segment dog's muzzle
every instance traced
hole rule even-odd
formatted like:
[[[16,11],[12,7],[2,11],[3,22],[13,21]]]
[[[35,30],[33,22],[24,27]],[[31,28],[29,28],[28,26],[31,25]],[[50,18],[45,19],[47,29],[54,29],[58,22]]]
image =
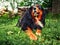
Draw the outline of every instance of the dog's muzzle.
[[[36,17],[40,14],[39,13],[38,14],[35,7],[33,11],[34,11],[34,17]]]
[[[36,17],[40,14],[35,13],[34,12],[34,17]]]

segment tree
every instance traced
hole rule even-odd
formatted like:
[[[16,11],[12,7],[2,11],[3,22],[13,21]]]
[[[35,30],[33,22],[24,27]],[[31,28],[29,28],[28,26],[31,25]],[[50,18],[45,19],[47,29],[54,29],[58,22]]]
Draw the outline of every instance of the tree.
[[[52,11],[54,14],[58,14],[59,13],[60,15],[60,0],[53,0],[52,5]]]

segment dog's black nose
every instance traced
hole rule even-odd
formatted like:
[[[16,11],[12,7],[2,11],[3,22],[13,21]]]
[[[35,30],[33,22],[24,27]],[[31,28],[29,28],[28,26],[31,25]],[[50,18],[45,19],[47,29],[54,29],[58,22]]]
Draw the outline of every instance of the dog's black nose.
[[[34,12],[35,13],[36,13],[35,9]]]

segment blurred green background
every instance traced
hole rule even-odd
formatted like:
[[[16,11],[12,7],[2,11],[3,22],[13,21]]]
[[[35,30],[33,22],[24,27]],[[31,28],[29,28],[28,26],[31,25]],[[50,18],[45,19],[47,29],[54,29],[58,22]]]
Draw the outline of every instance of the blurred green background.
[[[22,31],[21,28],[20,26],[20,28],[16,27],[16,23],[17,23],[19,18],[21,17],[19,16],[18,16],[11,18],[8,17],[9,14],[2,14],[4,15],[0,17],[0,45],[60,45],[60,14],[52,14],[51,10],[49,13],[48,11],[48,14],[46,16],[46,21],[45,19],[46,24],[42,31],[42,36],[38,36],[38,40],[36,41],[30,40],[29,37],[25,34],[26,33]],[[38,4],[40,4],[45,8],[47,7],[48,8],[52,7],[52,0],[44,0],[44,2],[42,3],[39,2],[41,1],[37,0]],[[20,7],[21,6],[32,6],[30,5],[34,2],[30,2],[33,0],[27,1],[29,0],[24,0],[19,3],[20,0],[19,1],[15,0],[13,1],[17,1]],[[27,4],[26,5],[26,3],[27,3]],[[18,14],[17,13],[17,15],[18,15]]]
[[[16,27],[16,23],[18,22],[19,16],[17,16],[13,18],[7,18],[7,15],[5,16],[0,17],[0,45],[60,45],[60,14],[57,15],[59,16],[55,15],[57,16],[53,15],[51,14],[53,13],[48,13],[46,16],[46,21],[45,19],[46,24],[42,31],[42,36],[40,36],[42,37],[38,36],[38,40],[36,41],[30,40],[29,37],[25,34],[26,33],[22,31],[21,28]]]

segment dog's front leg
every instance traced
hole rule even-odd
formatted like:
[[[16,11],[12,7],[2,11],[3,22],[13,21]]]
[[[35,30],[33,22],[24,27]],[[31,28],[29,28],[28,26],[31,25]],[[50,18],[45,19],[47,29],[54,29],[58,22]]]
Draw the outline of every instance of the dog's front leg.
[[[34,35],[30,27],[27,27],[27,30],[25,31],[27,35],[28,35],[30,39],[35,40],[37,40],[37,38],[35,34]]]

